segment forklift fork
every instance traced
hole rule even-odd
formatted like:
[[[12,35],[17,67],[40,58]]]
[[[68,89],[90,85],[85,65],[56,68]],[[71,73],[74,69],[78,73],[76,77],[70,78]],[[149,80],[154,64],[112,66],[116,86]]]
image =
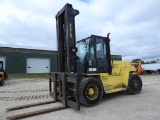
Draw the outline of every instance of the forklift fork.
[[[32,107],[41,105],[54,103],[59,102],[63,103],[62,104],[62,106],[51,108],[44,109],[30,112],[14,115],[6,117],[6,119],[12,120],[16,120],[19,119],[33,116],[42,114],[56,111],[64,109],[69,107],[78,110],[80,110],[79,90],[79,82],[81,79],[81,74],[75,73],[51,73],[49,81],[50,95],[51,96],[54,98],[54,102],[53,100],[49,101],[41,102],[30,104],[23,105],[9,108],[7,108],[7,111],[19,110],[20,109]]]

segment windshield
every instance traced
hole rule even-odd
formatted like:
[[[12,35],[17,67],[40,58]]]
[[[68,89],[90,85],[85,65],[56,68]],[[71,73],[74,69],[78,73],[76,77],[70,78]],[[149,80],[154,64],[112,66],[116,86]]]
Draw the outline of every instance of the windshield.
[[[90,39],[87,39],[87,40],[79,42],[80,43],[77,43],[78,50],[77,55],[78,56],[80,61],[88,60],[89,54],[89,50],[88,46],[89,42]]]

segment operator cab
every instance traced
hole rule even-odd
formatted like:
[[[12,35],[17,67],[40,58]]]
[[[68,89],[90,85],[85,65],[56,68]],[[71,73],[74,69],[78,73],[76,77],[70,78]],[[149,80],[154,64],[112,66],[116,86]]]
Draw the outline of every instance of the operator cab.
[[[76,47],[77,45],[78,50],[77,55],[79,59],[79,65],[77,62],[78,67],[77,68],[77,72],[82,73],[111,73],[111,68],[110,51],[110,47],[109,43],[110,39],[109,38],[109,34],[108,37],[104,37],[93,35],[91,35],[91,36],[81,40],[77,42]]]

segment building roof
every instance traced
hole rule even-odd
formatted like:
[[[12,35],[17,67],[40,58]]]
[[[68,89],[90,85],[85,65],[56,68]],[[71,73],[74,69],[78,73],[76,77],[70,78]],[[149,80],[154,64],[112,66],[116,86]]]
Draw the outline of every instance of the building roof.
[[[46,54],[57,54],[57,51],[51,50],[45,50],[44,48],[40,49],[42,48],[37,49],[33,47],[27,48],[23,48],[23,46],[17,46],[17,48],[15,47],[11,47],[3,45],[0,45],[0,51],[7,52],[14,52],[27,53],[31,53]]]

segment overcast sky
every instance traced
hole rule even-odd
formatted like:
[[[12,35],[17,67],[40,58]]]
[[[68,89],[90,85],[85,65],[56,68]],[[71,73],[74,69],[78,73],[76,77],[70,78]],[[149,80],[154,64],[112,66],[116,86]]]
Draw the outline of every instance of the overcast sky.
[[[76,17],[75,21],[76,27],[76,40],[80,40],[89,36],[92,34],[103,36],[106,36],[109,31],[110,33],[111,43],[111,54],[118,55],[122,55],[123,60],[131,61],[133,59],[139,58],[145,61],[160,58],[160,7],[160,0],[0,0],[0,45],[3,46],[21,47],[30,48],[41,48],[51,50],[57,50],[56,24],[55,16],[57,13],[67,2],[73,5],[73,8],[79,10],[80,14]]]

